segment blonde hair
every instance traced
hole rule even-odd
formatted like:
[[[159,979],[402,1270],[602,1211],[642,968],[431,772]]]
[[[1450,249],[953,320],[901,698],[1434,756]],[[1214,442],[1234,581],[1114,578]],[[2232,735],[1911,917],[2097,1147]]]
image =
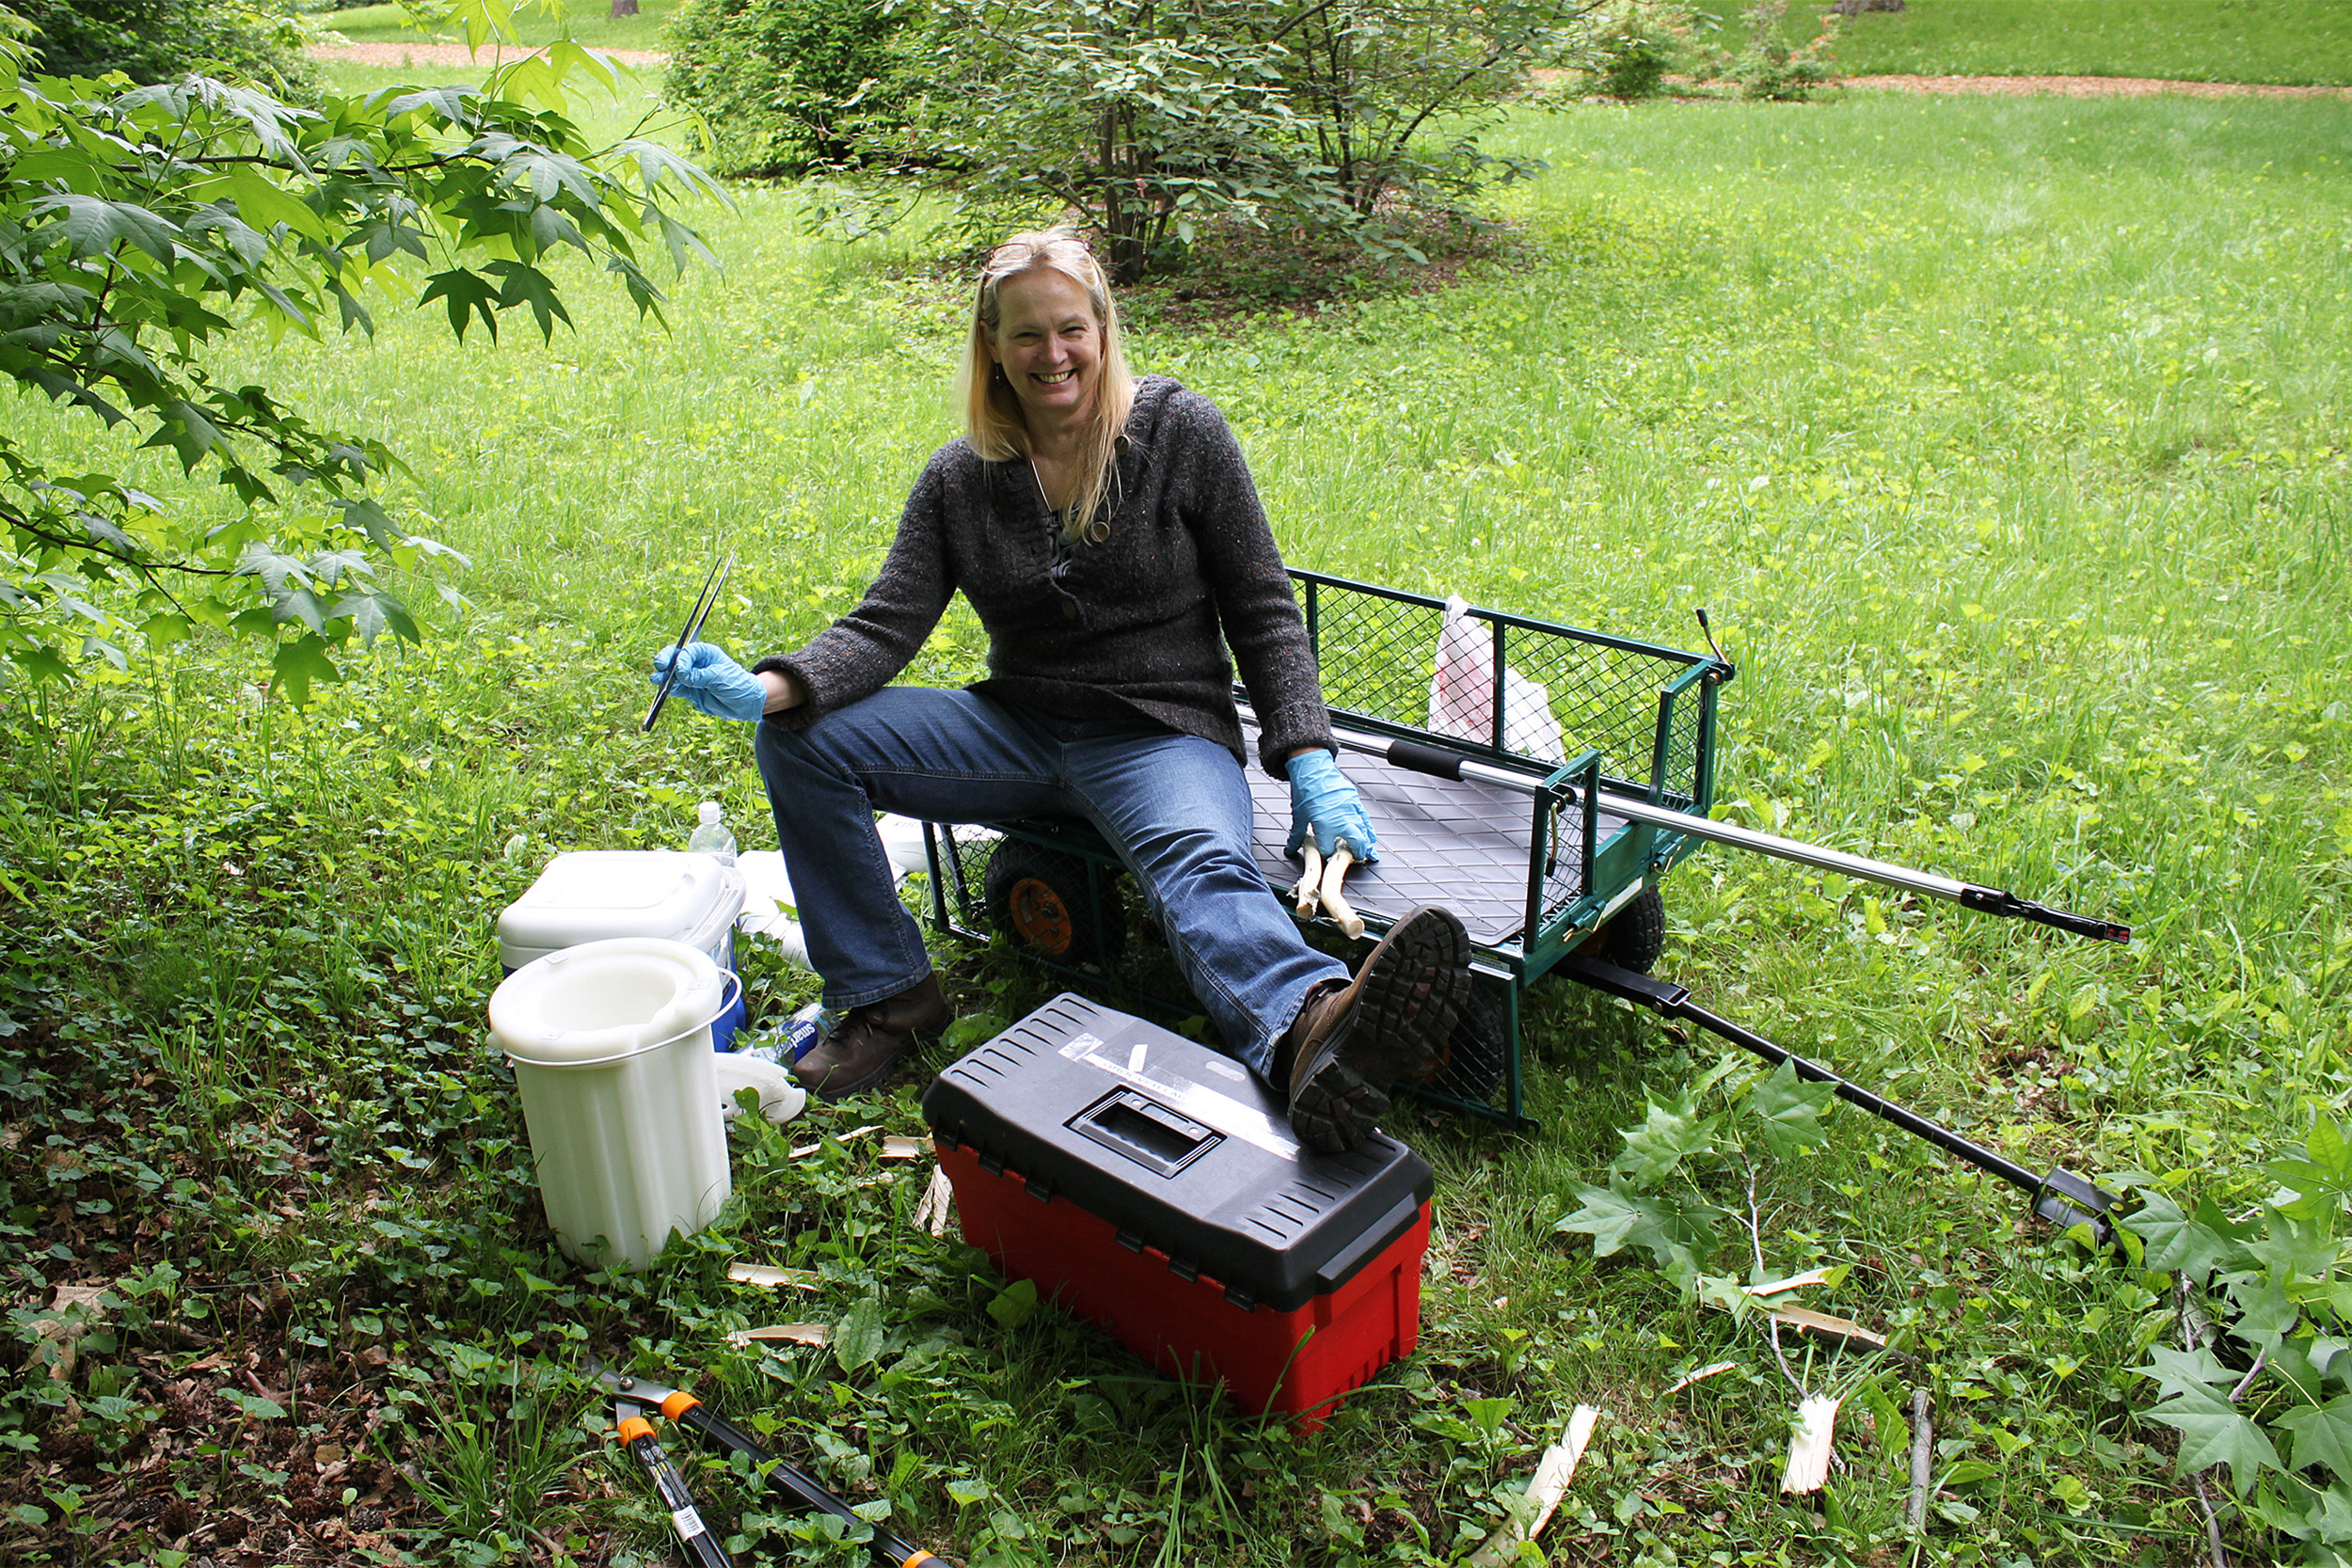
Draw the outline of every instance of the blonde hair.
[[[1030,453],[1030,438],[1020,401],[1009,382],[995,374],[990,346],[999,321],[998,292],[1003,282],[1036,269],[1049,268],[1070,277],[1087,293],[1101,336],[1100,372],[1089,424],[1081,440],[1075,489],[1063,529],[1072,539],[1081,538],[1115,485],[1117,450],[1134,402],[1135,381],[1124,356],[1118,314],[1101,267],[1073,228],[1060,227],[1013,235],[991,252],[978,279],[971,330],[961,357],[957,384],[970,446],[984,460],[1002,461]]]

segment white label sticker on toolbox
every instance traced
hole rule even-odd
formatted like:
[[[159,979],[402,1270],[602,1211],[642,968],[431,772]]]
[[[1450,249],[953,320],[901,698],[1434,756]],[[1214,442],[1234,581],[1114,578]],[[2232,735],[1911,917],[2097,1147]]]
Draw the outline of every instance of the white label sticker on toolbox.
[[[1063,1046],[1059,1053],[1072,1061],[1086,1061],[1114,1077],[1152,1092],[1158,1101],[1219,1132],[1249,1143],[1279,1158],[1296,1162],[1300,1147],[1288,1129],[1261,1111],[1166,1067],[1141,1068],[1143,1046],[1138,1044],[1124,1062],[1104,1047],[1105,1042],[1090,1033],[1081,1033]]]

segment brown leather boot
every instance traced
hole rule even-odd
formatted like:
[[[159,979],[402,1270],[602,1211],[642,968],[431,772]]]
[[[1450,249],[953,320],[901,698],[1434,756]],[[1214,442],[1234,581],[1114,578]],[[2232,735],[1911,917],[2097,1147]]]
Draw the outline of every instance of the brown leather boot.
[[[937,1037],[954,1016],[932,974],[909,990],[886,1000],[853,1007],[819,1044],[802,1056],[792,1068],[795,1078],[819,1099],[836,1100],[879,1086],[888,1078],[900,1057],[918,1043]]]
[[[1309,1148],[1325,1155],[1344,1152],[1368,1135],[1391,1105],[1389,1090],[1399,1079],[1426,1072],[1454,1028],[1470,986],[1470,944],[1461,921],[1447,910],[1422,906],[1397,921],[1349,982],[1328,981],[1310,990],[1279,1053],[1288,1062],[1287,1089],[1293,1131]]]

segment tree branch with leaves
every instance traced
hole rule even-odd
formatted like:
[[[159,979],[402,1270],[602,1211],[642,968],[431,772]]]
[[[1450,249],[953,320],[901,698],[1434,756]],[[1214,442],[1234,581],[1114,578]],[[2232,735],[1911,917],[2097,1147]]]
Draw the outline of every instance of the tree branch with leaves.
[[[397,88],[296,108],[256,89],[201,77],[165,85],[38,76],[20,39],[0,37],[0,372],[49,398],[60,419],[83,415],[172,452],[185,473],[210,472],[230,494],[229,518],[178,513],[117,475],[73,473],[21,434],[0,438],[0,673],[37,680],[65,677],[82,658],[125,664],[134,639],[157,646],[208,628],[269,643],[277,684],[299,703],[315,680],[339,678],[336,651],[387,633],[414,640],[416,623],[383,577],[451,552],[401,528],[370,491],[400,460],[377,439],[315,425],[259,385],[225,386],[208,369],[209,355],[237,332],[373,331],[370,300],[386,295],[441,305],[455,334],[525,310],[544,340],[570,317],[546,263],[568,249],[614,277],[644,316],[660,319],[662,293],[641,261],[640,245],[659,243],[676,269],[709,252],[673,211],[680,200],[719,192],[699,170],[648,139],[592,147],[564,111],[581,86],[618,87],[612,63],[570,41],[492,67],[481,87]],[[516,40],[513,0],[457,0],[451,13],[475,46]]]

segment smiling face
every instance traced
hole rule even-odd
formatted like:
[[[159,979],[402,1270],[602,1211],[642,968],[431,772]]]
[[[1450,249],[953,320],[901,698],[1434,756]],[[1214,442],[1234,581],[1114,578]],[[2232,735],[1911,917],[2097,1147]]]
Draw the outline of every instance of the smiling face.
[[[1086,288],[1066,274],[1050,266],[1036,266],[1005,279],[996,289],[997,322],[989,338],[989,355],[1009,381],[1033,433],[1082,422],[1093,406],[1102,371],[1103,333]]]

